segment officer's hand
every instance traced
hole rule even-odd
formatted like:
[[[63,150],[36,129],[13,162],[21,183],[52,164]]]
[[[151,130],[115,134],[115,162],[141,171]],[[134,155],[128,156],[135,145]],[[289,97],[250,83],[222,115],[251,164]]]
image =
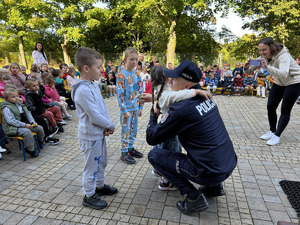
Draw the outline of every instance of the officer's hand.
[[[212,94],[210,92],[202,90],[196,89],[196,95],[204,96],[207,100],[210,98],[212,98]]]
[[[144,102],[152,102],[152,94],[146,93],[142,93],[142,97],[144,100]],[[156,95],[154,95],[155,97],[156,99]],[[156,100],[155,98],[154,100]]]
[[[156,108],[154,112],[158,117],[161,113],[160,110]]]
[[[141,117],[142,115],[142,110],[140,109],[138,113],[138,117]]]

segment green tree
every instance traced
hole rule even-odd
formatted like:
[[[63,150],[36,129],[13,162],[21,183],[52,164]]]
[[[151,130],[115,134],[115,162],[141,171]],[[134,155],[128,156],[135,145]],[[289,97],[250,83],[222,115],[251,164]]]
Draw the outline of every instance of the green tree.
[[[264,36],[270,36],[274,38],[278,41],[284,44],[290,38],[295,35],[295,30],[299,30],[300,26],[299,22],[300,20],[300,4],[299,0],[262,0],[258,1],[246,0],[242,1],[236,0],[231,0],[234,6],[236,11],[242,18],[249,17],[253,18],[253,21],[245,24],[243,28],[250,28],[257,31],[264,33]]]
[[[25,56],[24,45],[24,37],[28,37],[32,35],[36,30],[47,27],[49,20],[44,15],[45,10],[49,9],[47,4],[43,0],[30,1],[12,0],[10,1],[0,0],[0,20],[3,21],[0,25],[0,29],[4,31],[3,35],[5,39],[9,39],[9,36],[13,36],[16,35],[19,45],[19,49],[23,65],[27,66],[27,61]]]
[[[75,0],[71,1],[63,0],[51,0],[51,7],[50,16],[52,20],[52,28],[54,28],[59,35],[63,36],[63,42],[61,45],[63,52],[64,62],[70,65],[71,61],[71,53],[70,55],[71,50],[72,42],[79,44],[83,43],[85,36],[83,32],[86,27],[87,22],[87,18],[85,15],[88,11],[94,8],[92,4],[96,2],[96,0]]]

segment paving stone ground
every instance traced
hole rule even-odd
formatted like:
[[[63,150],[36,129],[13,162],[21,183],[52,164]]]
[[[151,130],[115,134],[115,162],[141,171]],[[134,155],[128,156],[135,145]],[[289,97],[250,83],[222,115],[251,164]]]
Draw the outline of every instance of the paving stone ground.
[[[282,135],[280,145],[273,147],[267,146],[265,142],[259,138],[268,128],[266,108],[267,99],[263,99],[249,96],[216,96],[214,97],[231,138],[238,156],[238,165],[231,176],[224,183],[227,195],[216,198],[208,198],[211,207],[206,211],[189,216],[181,214],[176,207],[176,202],[182,198],[178,191],[163,192],[158,189],[159,179],[151,174],[152,169],[147,160],[147,153],[152,149],[145,141],[145,133],[148,122],[151,104],[147,103],[144,108],[143,116],[139,119],[139,129],[135,147],[144,153],[145,157],[139,160],[133,165],[127,165],[119,159],[120,153],[120,136],[119,111],[116,96],[105,100],[112,119],[116,125],[115,134],[107,138],[108,152],[108,165],[106,171],[106,182],[118,188],[119,192],[116,196],[103,197],[110,205],[104,210],[95,210],[81,206],[83,195],[81,182],[84,163],[77,139],[77,127],[78,119],[75,111],[70,112],[73,116],[72,120],[65,127],[65,133],[56,136],[62,141],[58,146],[46,146],[38,158],[28,158],[24,161],[16,141],[8,142],[13,153],[9,155],[4,155],[0,163],[0,223],[5,225],[14,224],[28,225],[59,224],[67,225],[72,224],[196,224],[204,225],[225,224],[244,224],[267,225],[276,224],[278,220],[293,222],[299,222],[296,213],[279,185],[279,181],[283,179],[300,181],[300,105],[296,105],[293,109],[290,123]]]

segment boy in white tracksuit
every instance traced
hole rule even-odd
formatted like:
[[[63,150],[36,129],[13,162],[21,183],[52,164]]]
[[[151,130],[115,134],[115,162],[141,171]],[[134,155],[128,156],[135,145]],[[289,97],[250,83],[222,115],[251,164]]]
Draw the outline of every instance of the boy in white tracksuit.
[[[75,56],[76,64],[81,74],[81,79],[76,84],[72,86],[72,98],[76,105],[76,110],[79,118],[78,131],[78,137],[81,149],[84,154],[85,161],[85,165],[83,173],[83,187],[85,195],[82,205],[96,209],[104,209],[108,204],[103,200],[99,199],[101,195],[112,195],[118,192],[117,189],[108,185],[104,184],[104,171],[107,164],[107,151],[105,137],[113,134],[115,127],[114,123],[110,119],[109,114],[99,88],[98,85],[93,82],[93,80],[98,80],[101,72],[102,58],[99,53],[89,48],[81,47],[77,52]]]

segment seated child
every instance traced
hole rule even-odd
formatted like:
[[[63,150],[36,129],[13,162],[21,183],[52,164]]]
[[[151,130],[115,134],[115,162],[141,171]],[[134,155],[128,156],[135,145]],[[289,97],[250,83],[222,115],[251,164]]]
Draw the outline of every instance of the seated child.
[[[71,97],[71,94],[66,91],[64,81],[62,78],[63,76],[62,71],[58,69],[53,69],[52,72],[52,74],[56,81],[55,86],[56,89],[59,95],[69,99],[66,100],[66,101],[71,110],[75,110],[76,108],[74,103]]]
[[[227,89],[231,89],[231,88],[233,84],[232,71],[228,70],[224,73],[224,75],[222,84],[222,88],[221,95],[223,95],[224,91]]]
[[[48,64],[47,63],[43,63],[41,64],[40,73],[45,73],[46,72],[47,74],[48,70]]]
[[[10,74],[9,70],[1,68],[0,71],[0,97],[3,97],[4,86],[8,83],[10,82]]]
[[[266,81],[265,76],[263,72],[259,72],[257,75],[257,89],[256,87],[257,93],[257,97],[260,97],[265,98],[266,91],[268,86],[267,83],[267,79]]]
[[[31,114],[26,107],[22,104],[18,102],[19,97],[18,96],[18,92],[14,89],[7,89],[3,92],[5,100],[1,103],[2,117],[2,128],[4,133],[8,136],[22,136],[24,139],[24,143],[26,148],[25,151],[33,157],[37,157],[40,153],[34,149],[34,138],[32,132],[36,132],[37,134],[40,147],[43,148],[44,136],[44,132],[43,128],[35,122]]]
[[[19,95],[23,96],[24,98],[25,94],[25,83],[26,77],[22,74],[20,72],[20,68],[18,64],[16,63],[11,63],[9,67],[9,70],[11,74],[11,83],[15,85],[17,88]]]
[[[214,96],[215,94],[215,92],[217,88],[218,84],[218,79],[215,77],[213,72],[210,72],[209,75],[209,77],[207,81],[207,91],[211,92],[211,89],[213,89],[212,91]]]
[[[72,116],[68,114],[67,109],[68,105],[65,101],[64,102],[62,97],[60,97],[55,87],[55,78],[52,76],[48,76],[45,80],[44,89],[45,87],[45,96],[49,98],[51,102],[57,102],[59,105],[62,112],[62,116],[66,118],[66,119],[70,119],[71,117]]]
[[[240,72],[237,72],[233,82],[233,85],[231,87],[231,91],[230,95],[234,94],[233,93],[233,91],[236,95],[240,95],[243,90],[244,90],[243,83],[243,78],[241,76]]]
[[[106,97],[109,98],[109,95],[107,85],[106,79],[103,73],[101,73],[101,74],[98,81],[95,80],[94,82],[97,84],[100,89],[100,93],[102,94],[102,90],[104,90]]]
[[[75,77],[76,71],[74,68],[70,68],[72,69],[69,69],[68,73],[69,75],[67,77],[67,83],[68,87],[72,88],[70,87],[75,84],[76,84],[77,80],[77,79],[76,75]]]
[[[53,133],[57,133],[59,131],[63,132],[63,129],[61,124],[60,123],[62,122],[62,118],[61,113],[59,107],[55,106],[50,106],[43,103],[42,97],[39,91],[39,85],[36,79],[32,78],[28,79],[27,84],[28,89],[26,95],[26,105],[29,111],[31,111],[32,115],[35,117],[42,117],[47,118],[48,121],[51,127],[53,132]],[[45,130],[47,128],[43,126]],[[52,133],[52,132],[49,132],[49,134]]]
[[[243,77],[243,70],[242,65],[239,61],[238,63],[237,61],[236,66],[233,71],[233,77],[235,78],[237,74],[240,74],[241,78]]]
[[[33,63],[35,64],[32,64],[30,70],[30,74],[33,73],[40,73],[40,70],[37,64]]]
[[[62,77],[60,77],[64,80],[67,78],[68,74],[68,65],[65,63],[61,63],[59,67],[62,73]]]
[[[24,65],[20,65],[20,71],[27,79],[28,74],[26,72],[26,67]]]
[[[107,86],[109,90],[110,94],[110,98],[111,97],[116,95],[116,71],[115,73],[116,68],[117,67],[113,66],[111,68],[111,72],[110,70],[109,75],[107,82]]]
[[[216,79],[217,78],[219,82],[220,79],[220,73],[218,71],[218,67],[219,66],[215,65],[213,67],[213,73]]]
[[[252,95],[254,87],[254,79],[251,74],[247,74],[249,75],[245,75],[245,77],[243,81],[244,88],[245,92],[244,90],[245,95]]]

